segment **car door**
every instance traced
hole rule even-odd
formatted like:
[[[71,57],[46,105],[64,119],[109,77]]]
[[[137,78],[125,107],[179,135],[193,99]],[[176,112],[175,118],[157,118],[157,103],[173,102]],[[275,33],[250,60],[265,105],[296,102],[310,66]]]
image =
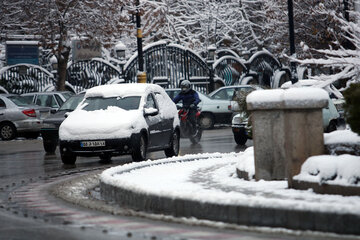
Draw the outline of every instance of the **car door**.
[[[158,144],[161,146],[167,145],[169,142],[171,138],[173,132],[174,120],[174,116],[169,118],[168,114],[163,114],[166,109],[168,103],[166,98],[160,93],[159,92],[155,92],[155,98],[157,106],[158,106],[160,118],[160,127],[159,138],[161,142]]]
[[[214,115],[216,124],[217,123],[231,123],[231,114],[232,114],[230,102],[229,100],[225,100],[215,99],[209,97],[203,94],[199,93],[199,96],[202,102],[201,109],[202,112],[210,112]]]
[[[152,115],[144,114],[145,120],[148,126],[149,138],[148,147],[150,148],[154,148],[160,146],[161,142],[161,120],[159,112],[156,114]],[[151,93],[146,96],[146,101],[144,107],[144,109],[149,109],[153,108],[159,110],[152,93]]]
[[[4,101],[0,98],[0,122],[4,120],[5,120],[6,105]]]

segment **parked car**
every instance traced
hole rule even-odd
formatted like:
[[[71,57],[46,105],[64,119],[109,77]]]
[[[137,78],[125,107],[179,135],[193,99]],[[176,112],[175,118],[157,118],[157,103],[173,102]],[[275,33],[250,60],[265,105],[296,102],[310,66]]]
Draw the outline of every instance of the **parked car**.
[[[84,98],[84,93],[80,94],[74,95],[67,99],[66,101],[56,112],[52,114],[48,117],[44,119],[41,130],[41,134],[43,141],[43,146],[45,151],[49,153],[53,153],[56,149],[59,141],[59,127],[61,123],[65,120],[66,114],[73,111]]]
[[[29,138],[35,138],[39,137],[42,121],[44,118],[50,115],[50,108],[33,105],[28,105],[26,101],[20,96],[12,94],[8,94],[6,95],[0,95],[0,138],[3,140],[11,140],[19,136],[23,136]]]
[[[56,91],[52,92],[36,92],[21,94],[26,100],[29,104],[32,103],[41,106],[50,107],[52,111],[53,112],[57,111],[64,102],[73,95],[74,95],[72,92],[68,91]]]
[[[235,95],[237,91],[242,91],[249,92],[255,90],[262,89],[262,88],[256,85],[230,85],[232,86],[227,86],[221,87],[214,91],[208,94],[210,98],[216,99],[227,100],[231,101],[234,97],[234,93]]]
[[[234,137],[235,142],[239,145],[243,145],[246,143],[247,139],[252,139],[252,130],[251,125],[248,124],[249,120],[247,116],[244,112],[240,112],[233,117],[232,122],[232,130]],[[328,105],[327,107],[322,109],[323,123],[324,132],[331,132],[337,130],[337,122],[339,118],[340,115],[337,110],[334,104],[332,99],[329,97],[328,101]]]
[[[214,127],[214,124],[220,123],[225,124],[231,124],[231,117],[232,113],[230,104],[230,100],[217,99],[213,99],[202,93],[197,91],[198,94],[201,101],[198,106],[200,108],[201,112],[200,120],[200,124],[203,129],[210,129]],[[176,88],[172,89],[165,89],[166,92],[172,100],[181,90],[180,88]]]
[[[166,157],[177,156],[179,152],[179,140],[180,134],[179,121],[176,106],[165,92],[163,88],[158,85],[152,84],[131,84],[107,85],[97,86],[86,91],[84,99],[78,107],[72,112],[68,116],[59,127],[60,149],[61,158],[64,164],[74,164],[76,160],[77,156],[99,156],[102,161],[110,161],[112,156],[126,154],[131,154],[134,161],[141,161],[146,159],[147,152],[152,151],[164,150]]]

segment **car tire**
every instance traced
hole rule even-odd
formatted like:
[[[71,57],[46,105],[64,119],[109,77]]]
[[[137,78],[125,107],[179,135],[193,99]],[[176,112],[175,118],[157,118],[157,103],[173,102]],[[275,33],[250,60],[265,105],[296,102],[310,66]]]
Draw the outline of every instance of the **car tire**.
[[[45,152],[50,153],[54,153],[56,151],[57,145],[57,141],[46,141],[44,138],[43,140],[43,145]]]
[[[246,134],[244,129],[242,129],[238,132],[234,132],[234,138],[235,142],[239,145],[245,145],[245,142],[246,144],[248,138]]]
[[[76,160],[76,155],[70,154],[61,154],[61,159],[63,163],[64,164],[71,165],[75,164]]]
[[[135,144],[135,145],[132,152],[132,157],[133,161],[134,161],[138,162],[143,161],[146,159],[147,145],[147,141],[145,136],[143,135],[145,134],[141,134],[139,138]]]
[[[180,137],[178,132],[176,131],[174,131],[171,137],[170,147],[164,150],[166,157],[169,157],[178,156],[179,152],[180,144]]]
[[[12,123],[8,122],[0,125],[0,136],[2,140],[6,140],[5,141],[14,139],[17,135],[17,132],[15,127]]]
[[[201,113],[200,120],[200,125],[202,129],[212,129],[214,127],[215,119],[214,121],[214,116],[210,113],[203,113],[202,115]]]

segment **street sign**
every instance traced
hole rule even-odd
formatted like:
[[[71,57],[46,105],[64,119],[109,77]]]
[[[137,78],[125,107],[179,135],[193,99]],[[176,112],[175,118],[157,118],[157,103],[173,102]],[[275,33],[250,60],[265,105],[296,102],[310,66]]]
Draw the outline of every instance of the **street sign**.
[[[75,39],[77,40],[72,40],[72,61],[90,60],[93,58],[102,56],[101,51],[101,44],[99,41],[93,40],[83,40]]]
[[[29,64],[39,65],[39,52],[38,41],[6,41],[6,61],[7,65],[13,65],[22,63]]]

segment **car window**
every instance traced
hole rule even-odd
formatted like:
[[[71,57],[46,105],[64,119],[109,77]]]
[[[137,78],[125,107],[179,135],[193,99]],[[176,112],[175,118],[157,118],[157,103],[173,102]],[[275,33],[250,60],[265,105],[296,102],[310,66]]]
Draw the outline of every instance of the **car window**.
[[[32,104],[32,102],[28,103],[26,99],[24,97],[20,96],[8,96],[9,101],[10,100],[18,106],[26,106],[30,104]]]
[[[36,104],[40,106],[44,106],[48,107],[57,108],[59,107],[55,100],[54,96],[52,95],[38,95],[36,100]]]
[[[157,108],[156,105],[156,104],[152,95],[153,94],[149,94],[147,97],[147,98],[144,108]]]
[[[70,98],[61,106],[59,110],[69,111],[73,111],[78,105],[84,97],[83,93],[82,95],[77,95]]]
[[[59,105],[61,106],[64,102],[61,98],[60,96],[56,95],[55,96],[55,97]]]
[[[27,96],[22,96],[22,97],[27,104],[32,104],[33,103],[34,95],[25,95]]]
[[[65,99],[66,100],[70,98],[70,97],[74,95],[73,93],[69,92],[66,92],[62,93],[62,94]]]
[[[212,98],[217,99],[224,99],[224,100],[228,98],[226,89],[221,89],[223,90],[220,90],[216,93],[213,95],[212,94]]]
[[[0,100],[0,108],[5,108],[6,106],[5,102],[1,99]]]
[[[88,111],[103,110],[107,109],[110,106],[115,106],[121,108],[125,110],[131,110],[138,109],[141,97],[139,96],[133,96],[129,97],[123,97],[125,98],[118,97],[104,98],[100,97],[96,97],[86,98],[84,102],[85,103],[83,109]]]

